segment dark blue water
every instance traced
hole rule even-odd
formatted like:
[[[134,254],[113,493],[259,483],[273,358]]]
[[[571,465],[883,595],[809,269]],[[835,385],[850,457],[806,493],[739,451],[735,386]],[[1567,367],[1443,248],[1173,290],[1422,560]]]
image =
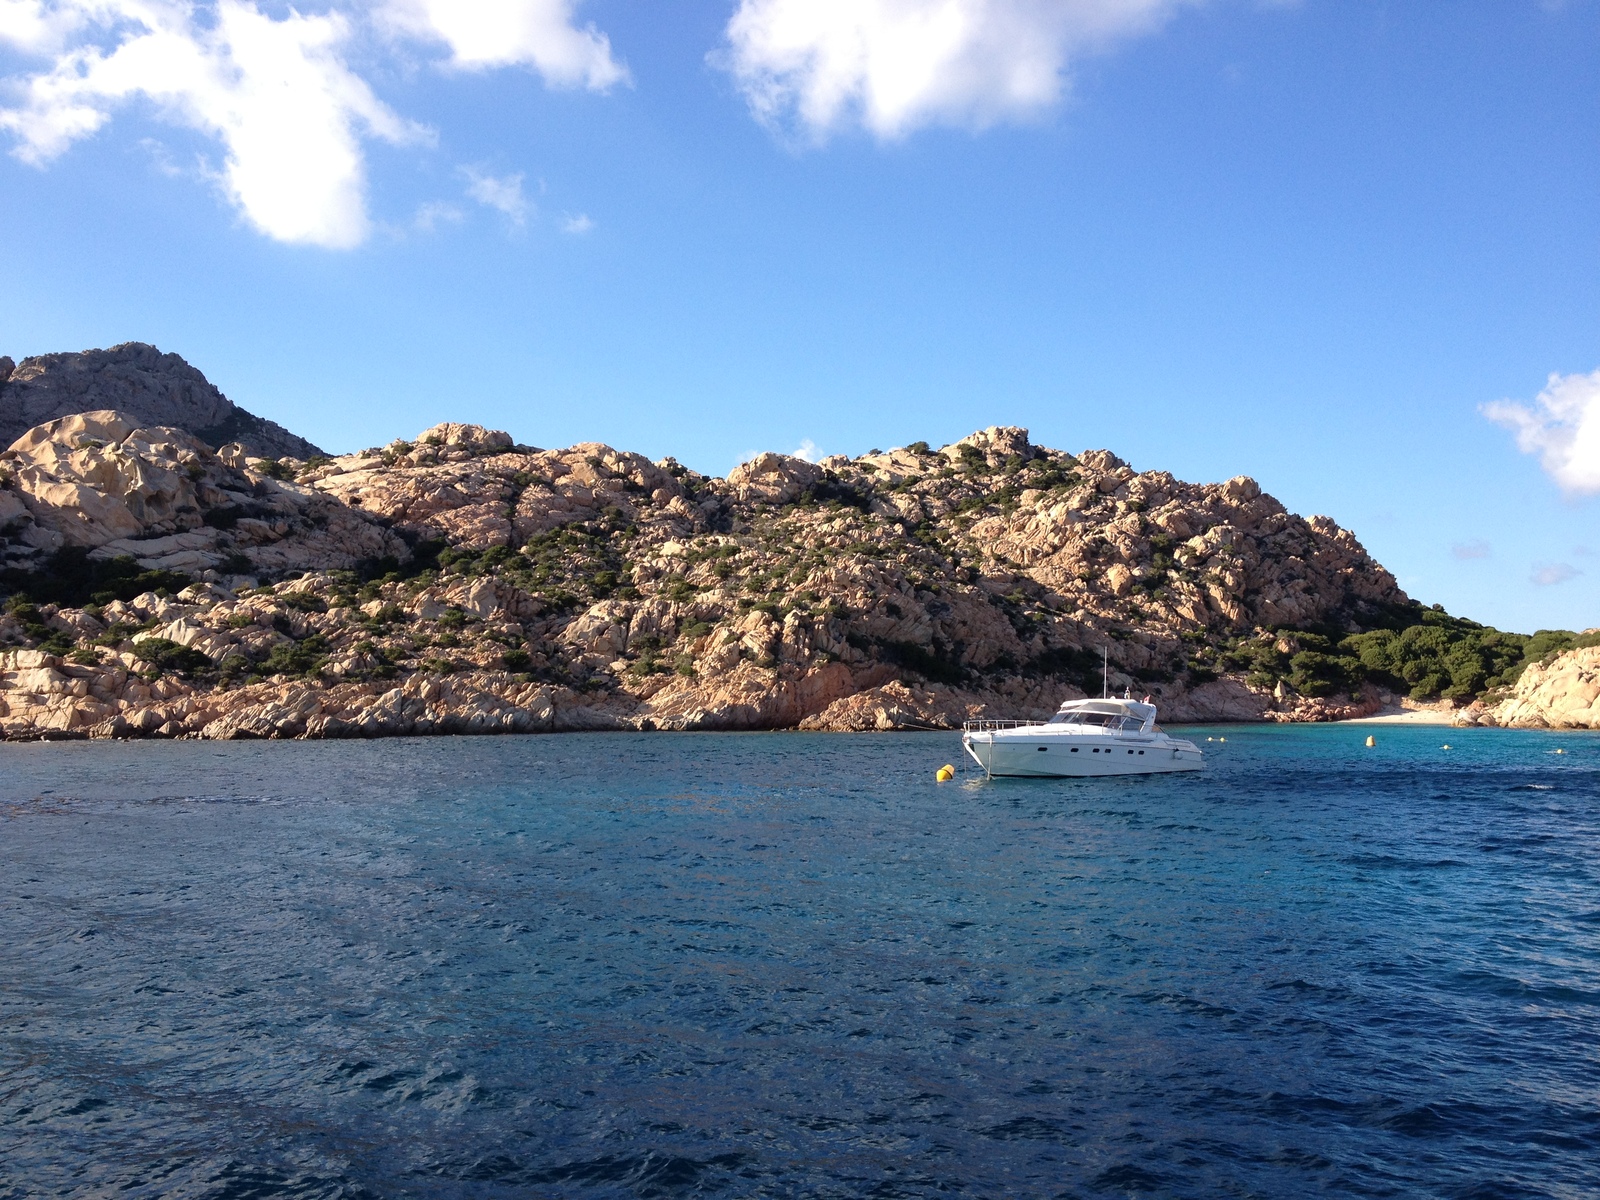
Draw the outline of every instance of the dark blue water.
[[[1600,739],[1586,735],[1383,729],[1369,752],[1363,727],[1226,730],[1205,776],[1087,782],[931,780],[959,749],[951,736],[615,735],[316,744],[68,744],[0,748],[0,1196],[249,1197],[1552,1196],[1600,1195]]]

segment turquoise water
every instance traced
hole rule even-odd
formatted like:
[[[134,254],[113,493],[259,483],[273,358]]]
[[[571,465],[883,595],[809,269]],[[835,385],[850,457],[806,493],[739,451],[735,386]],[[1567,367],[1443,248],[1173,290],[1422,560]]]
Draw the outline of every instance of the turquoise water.
[[[0,747],[0,1197],[892,1197],[1289,1196],[1592,1197],[1600,1193],[1600,739],[1590,735],[1351,727],[1190,730],[1211,755],[1204,775],[1093,781],[983,781],[947,735],[612,735],[339,743],[50,744]],[[931,776],[947,760],[964,773],[943,786]]]

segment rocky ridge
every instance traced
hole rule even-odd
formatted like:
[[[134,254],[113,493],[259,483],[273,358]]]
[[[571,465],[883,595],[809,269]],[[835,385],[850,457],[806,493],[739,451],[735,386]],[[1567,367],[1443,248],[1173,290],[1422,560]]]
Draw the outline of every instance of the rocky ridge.
[[[316,446],[278,425],[234,405],[198,370],[176,354],[165,354],[148,344],[133,342],[104,349],[30,357],[17,364],[9,357],[0,357],[0,445],[8,445],[30,429],[56,419],[90,411],[115,409],[136,426],[177,428],[186,431],[213,448],[237,442],[250,454],[266,458],[289,457],[306,459],[323,454]]]
[[[544,451],[475,425],[441,424],[416,439],[322,461],[277,461],[108,411],[58,418],[26,433],[0,458],[1,553],[13,598],[0,628],[0,726],[6,737],[119,736],[292,737],[622,728],[846,730],[949,727],[972,715],[1038,716],[1100,684],[1101,646],[1109,651],[1112,687],[1156,696],[1167,719],[1308,720],[1367,715],[1387,699],[1372,685],[1316,685],[1319,648],[1415,607],[1350,533],[1328,518],[1294,516],[1246,477],[1203,486],[1132,468],[1107,450],[1073,455],[1033,445],[1024,429],[994,426],[937,450],[924,445],[816,463],[765,453],[719,479],[594,443]],[[1251,665],[1274,657],[1311,673],[1266,680]]]

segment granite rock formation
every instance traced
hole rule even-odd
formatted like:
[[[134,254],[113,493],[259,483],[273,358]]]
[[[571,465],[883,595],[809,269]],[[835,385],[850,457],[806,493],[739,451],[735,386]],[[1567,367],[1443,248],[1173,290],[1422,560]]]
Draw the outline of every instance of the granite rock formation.
[[[1600,645],[1568,650],[1546,662],[1530,665],[1522,674],[1509,696],[1483,714],[1478,723],[1511,727],[1565,729],[1600,729]]]
[[[109,411],[56,419],[25,434],[0,459],[0,511],[11,590],[27,592],[0,620],[0,729],[8,738],[98,736],[297,737],[577,729],[948,728],[973,715],[1044,716],[1065,698],[1100,689],[1102,646],[1109,654],[1111,688],[1155,696],[1168,719],[1310,720],[1365,715],[1380,707],[1375,689],[1316,698],[1254,684],[1232,655],[1241,646],[1295,647],[1286,629],[1359,630],[1410,601],[1350,533],[1325,517],[1295,517],[1246,477],[1203,486],[1132,468],[1106,450],[1071,455],[1033,445],[1024,429],[995,426],[937,450],[922,445],[817,464],[767,453],[719,479],[594,443],[543,451],[474,425],[444,424],[406,441],[324,461],[272,461]],[[50,597],[66,553],[111,573],[105,592]],[[130,591],[137,571],[161,572],[162,590]]]
[[[64,416],[26,432],[0,458],[0,564],[26,568],[67,547],[82,548],[93,558],[131,557],[147,569],[200,575],[222,569],[263,575],[287,571],[347,567],[358,559],[404,555],[408,546],[381,522],[315,490],[246,470],[244,450],[235,443],[218,454],[197,437],[177,428],[139,428],[125,415],[110,410]]]
[[[181,428],[213,448],[239,442],[250,455],[269,458],[290,457],[308,459],[322,453],[317,447],[273,422],[260,418],[231,403],[202,373],[176,354],[164,354],[152,346],[134,341],[107,349],[29,357],[18,364],[8,357],[0,358],[0,445],[9,444],[33,427],[70,415],[113,408],[137,426]]]

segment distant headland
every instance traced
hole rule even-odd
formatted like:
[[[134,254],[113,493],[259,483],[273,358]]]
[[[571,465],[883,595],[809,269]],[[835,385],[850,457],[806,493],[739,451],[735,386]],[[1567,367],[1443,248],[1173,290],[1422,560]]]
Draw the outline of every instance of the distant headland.
[[[949,729],[974,716],[1038,717],[1100,685],[1103,647],[1115,690],[1153,696],[1167,721],[1322,721],[1370,716],[1406,704],[1433,704],[1461,723],[1600,727],[1600,633],[1506,634],[1419,604],[1332,518],[1295,516],[1246,477],[1199,485],[1132,468],[1106,449],[1070,454],[1032,444],[1025,429],[993,426],[938,449],[923,443],[818,462],[764,453],[719,479],[596,443],[545,451],[476,425],[443,423],[408,441],[337,457],[236,406],[180,357],[136,344],[0,364],[0,520],[0,734],[9,739],[97,737],[329,737],[612,729]]]

